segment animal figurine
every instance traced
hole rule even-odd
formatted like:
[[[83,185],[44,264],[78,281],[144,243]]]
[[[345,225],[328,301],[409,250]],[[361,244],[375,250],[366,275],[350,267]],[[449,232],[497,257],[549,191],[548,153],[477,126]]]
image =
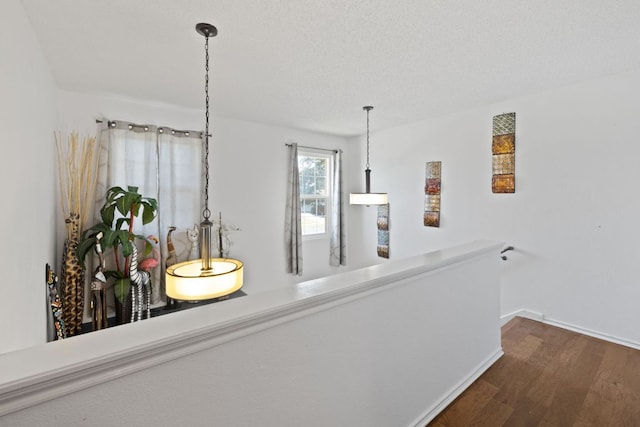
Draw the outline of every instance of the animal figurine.
[[[159,265],[159,256],[158,251],[154,248],[153,253],[153,257],[144,259],[138,262],[138,253],[136,245],[133,243],[129,269],[129,278],[131,282],[132,306],[132,322],[138,321],[143,319],[143,312],[146,318],[150,318],[151,290],[150,270]],[[156,243],[159,241],[153,236],[148,236],[148,239]]]
[[[167,267],[177,263],[178,262],[174,244],[173,244],[171,236],[172,232],[176,230],[176,226],[170,226],[167,236],[167,242],[168,256],[165,262],[165,266]]]
[[[70,213],[69,217],[65,220],[67,227],[68,236],[65,242],[63,254],[63,265],[61,279],[61,291],[63,302],[63,316],[66,329],[68,336],[73,336],[81,332],[84,295],[84,272],[82,266],[77,257],[76,253],[80,234],[79,230],[80,222],[80,216],[76,213]]]
[[[173,244],[171,236],[172,232],[176,230],[176,226],[170,226],[167,236],[167,243],[168,255],[165,261],[165,268],[177,263],[178,262],[177,255],[174,244]],[[177,304],[175,300],[166,295],[166,308],[175,308]]]
[[[186,234],[187,232],[187,237],[191,244],[189,253],[187,259],[190,260],[195,260],[199,258],[198,242],[199,236],[199,228],[197,224],[194,224],[194,229],[187,229]]]
[[[143,286],[150,283],[150,276],[148,272],[138,270],[138,253],[136,245],[133,243],[129,267],[129,277],[131,284],[131,292],[132,310],[131,323],[142,319],[143,308],[142,305],[142,300]]]
[[[47,283],[49,290],[50,304],[52,312],[55,332],[55,339],[60,340],[67,337],[64,322],[62,310],[62,303],[57,290],[58,278],[55,272],[50,268],[49,264],[46,264],[46,273]]]
[[[92,296],[91,299],[92,324],[93,330],[99,330],[107,327],[107,306],[106,295],[107,281],[104,273],[105,265],[105,260],[101,245],[101,240],[103,237],[103,233],[99,232],[96,236],[95,250],[99,259],[98,265],[95,270],[92,278],[91,285]]]

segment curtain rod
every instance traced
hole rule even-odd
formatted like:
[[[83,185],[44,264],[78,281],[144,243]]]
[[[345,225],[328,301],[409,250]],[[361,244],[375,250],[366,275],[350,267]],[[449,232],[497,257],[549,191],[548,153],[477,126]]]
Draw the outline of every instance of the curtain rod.
[[[342,150],[338,149],[330,149],[314,147],[308,146],[298,145],[298,147],[303,148],[311,149],[316,150],[334,152],[332,153],[342,152]],[[286,144],[284,145],[289,147],[293,145],[290,143],[284,143]]]
[[[158,129],[160,133],[163,133],[163,130],[168,129],[173,134],[180,134],[185,136],[189,136],[192,133],[203,136],[204,132],[200,131],[186,130],[181,130],[172,128],[167,126],[147,125],[142,125],[120,120],[121,121],[111,120],[107,120],[97,119],[95,121],[97,124],[101,124],[107,122],[108,127],[115,127],[118,122],[126,124],[130,129],[141,129],[145,131],[149,131],[149,126],[152,126]],[[212,135],[210,134],[207,136],[211,137]]]

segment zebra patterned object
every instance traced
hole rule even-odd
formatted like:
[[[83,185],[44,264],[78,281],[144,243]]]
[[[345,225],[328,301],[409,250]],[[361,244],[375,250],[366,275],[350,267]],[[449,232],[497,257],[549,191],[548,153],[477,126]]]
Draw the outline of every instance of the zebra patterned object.
[[[146,318],[150,318],[150,295],[151,291],[150,286],[150,275],[148,271],[138,270],[138,253],[136,245],[132,243],[132,252],[130,260],[129,276],[131,283],[132,309],[132,322],[142,320],[144,311],[146,308]],[[145,293],[146,295],[146,302],[145,299]]]

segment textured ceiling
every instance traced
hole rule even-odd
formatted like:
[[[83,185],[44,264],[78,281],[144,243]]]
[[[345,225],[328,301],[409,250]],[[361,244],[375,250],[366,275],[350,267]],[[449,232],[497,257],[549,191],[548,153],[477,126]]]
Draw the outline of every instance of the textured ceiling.
[[[208,22],[218,27],[219,35],[211,40],[211,88],[212,112],[217,115],[342,135],[362,134],[365,123],[362,105],[372,104],[371,130],[387,128],[617,72],[640,68],[640,0],[465,0],[103,0],[21,0],[61,89],[82,92],[109,93],[203,109],[204,59],[204,38],[195,32],[195,23]]]

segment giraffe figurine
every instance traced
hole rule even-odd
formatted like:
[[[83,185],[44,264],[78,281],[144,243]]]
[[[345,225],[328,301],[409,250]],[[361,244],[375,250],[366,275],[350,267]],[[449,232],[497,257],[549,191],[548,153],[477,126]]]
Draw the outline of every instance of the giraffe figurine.
[[[63,316],[64,322],[68,336],[73,336],[80,333],[82,324],[83,307],[84,299],[84,272],[76,253],[79,240],[79,223],[80,219],[78,213],[70,213],[69,217],[65,220],[67,227],[67,238],[64,245],[61,292],[63,299]]]

